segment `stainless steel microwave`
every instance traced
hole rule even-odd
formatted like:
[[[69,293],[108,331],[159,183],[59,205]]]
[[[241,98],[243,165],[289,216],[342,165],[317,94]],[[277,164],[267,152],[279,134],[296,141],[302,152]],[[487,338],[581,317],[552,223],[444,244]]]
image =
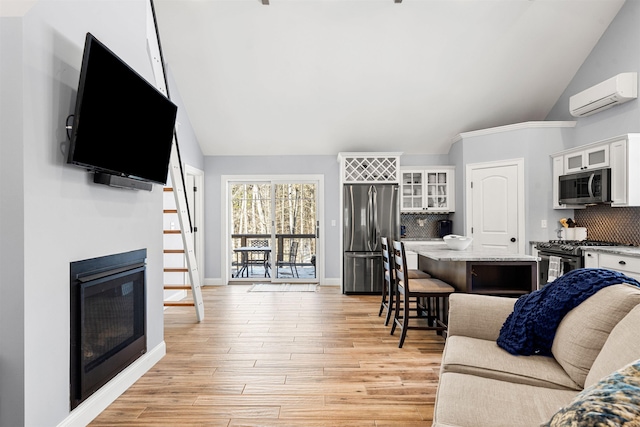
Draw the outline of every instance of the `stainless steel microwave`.
[[[559,204],[585,204],[606,203],[611,202],[611,168],[605,168],[559,176]]]

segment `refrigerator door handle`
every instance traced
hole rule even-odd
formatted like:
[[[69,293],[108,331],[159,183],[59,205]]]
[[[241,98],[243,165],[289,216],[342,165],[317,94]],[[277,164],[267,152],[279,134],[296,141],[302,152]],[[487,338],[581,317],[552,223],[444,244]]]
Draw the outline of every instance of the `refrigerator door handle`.
[[[374,259],[381,258],[382,255],[374,252],[370,253],[371,252],[366,252],[364,253],[345,253],[345,257],[352,258],[369,258]]]
[[[373,250],[377,250],[379,248],[379,244],[378,240],[379,236],[378,213],[377,198],[377,191],[375,187],[373,187],[373,192],[372,196],[373,202],[373,225],[372,236],[371,240],[373,243]]]
[[[348,245],[346,245],[345,250],[352,250],[353,248],[354,240],[355,224],[353,223],[354,219],[354,209],[355,211],[353,192],[353,187],[348,187],[348,193],[349,201],[347,209],[348,209],[348,218],[345,218],[348,228],[347,232],[348,238]]]
[[[373,220],[372,216],[373,210],[373,192],[376,189],[371,185],[368,190],[368,196],[366,218],[366,231],[367,239],[366,243],[369,251],[373,251],[372,244],[372,234]]]
[[[377,205],[377,189],[373,185],[369,187],[368,195],[367,218],[367,244],[369,251],[374,251],[378,249],[378,238],[379,230],[378,226]]]

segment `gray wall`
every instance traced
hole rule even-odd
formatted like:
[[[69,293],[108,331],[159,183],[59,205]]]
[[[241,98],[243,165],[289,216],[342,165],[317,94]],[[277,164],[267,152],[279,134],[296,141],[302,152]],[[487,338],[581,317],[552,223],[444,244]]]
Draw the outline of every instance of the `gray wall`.
[[[640,132],[640,102],[636,99],[593,115],[576,119],[569,114],[569,97],[622,72],[640,72],[640,12],[640,1],[630,0],[626,2],[572,80],[563,94],[547,116],[546,120],[577,120],[575,131],[575,136],[569,147],[582,145],[627,133]]]
[[[92,184],[88,172],[66,164],[61,148],[67,138],[64,126],[66,116],[73,112],[85,35],[89,30],[148,79],[153,80],[146,45],[146,4],[144,0],[113,1],[106,2],[37,1],[23,18],[2,19],[1,31],[2,143],[0,196],[1,204],[0,275],[2,282],[0,306],[0,426],[53,426],[64,420],[69,414],[69,262],[142,248],[148,248],[147,295],[147,342],[150,350],[163,342],[162,266],[162,190],[156,186],[152,192],[128,191]]]
[[[436,166],[451,165],[450,160],[449,154],[433,155],[402,154],[400,159],[400,163],[401,167],[422,166]]]
[[[221,175],[269,175],[310,174],[323,175],[325,195],[323,236],[325,240],[325,265],[324,276],[329,280],[341,278],[341,256],[336,250],[340,245],[340,226],[341,222],[340,201],[340,169],[337,156],[205,156],[205,208],[206,212],[205,231],[205,251],[207,258],[204,276],[211,280],[218,280],[221,276],[221,245],[222,233],[221,224],[222,214]],[[402,155],[401,166],[449,165],[448,155]],[[331,220],[336,220],[337,226],[331,226]]]
[[[204,171],[204,157],[189,118],[188,113],[181,97],[180,93],[173,76],[170,66],[167,66],[167,77],[169,85],[169,94],[171,99],[178,107],[178,111],[176,121],[176,130],[182,163]]]
[[[547,240],[555,238],[555,229],[559,219],[564,216],[565,211],[554,210],[551,196],[552,182],[552,162],[549,154],[565,149],[566,140],[572,138],[573,128],[531,128],[524,128],[491,134],[465,137],[455,143],[450,152],[452,163],[456,165],[456,213],[452,215],[455,233],[464,234],[466,230],[465,208],[466,186],[466,165],[471,164],[524,158],[525,210],[526,250],[530,240]],[[540,223],[543,219],[548,221],[548,229],[542,229]]]
[[[325,224],[321,228],[325,244],[325,278],[332,279],[340,277],[340,255],[336,250],[340,245],[340,206],[339,165],[335,156],[205,156],[205,209],[206,213],[205,228],[205,252],[207,256],[207,261],[205,267],[205,277],[209,279],[219,279],[221,275],[221,253],[222,225],[221,221],[224,208],[222,204],[221,175],[276,175],[311,174],[324,176],[324,216]],[[337,226],[331,226],[331,220],[336,220]]]
[[[24,421],[24,374],[25,370],[24,357],[24,318],[25,314],[23,285],[25,269],[24,256],[24,183],[22,177],[22,171],[24,155],[22,144],[14,143],[23,140],[22,56],[22,50],[14,47],[22,45],[22,20],[18,18],[0,18],[0,54],[2,58],[0,69],[0,379],[0,426],[22,425]]]
[[[449,154],[451,163],[456,165],[456,213],[451,215],[456,233],[464,233],[465,164],[521,157],[525,159],[526,205],[526,220],[527,240],[546,240],[554,238],[558,218],[574,216],[573,210],[553,210],[551,196],[552,165],[549,155],[565,149],[632,132],[640,132],[640,102],[636,100],[584,118],[575,118],[569,114],[569,97],[622,72],[640,71],[640,28],[637,24],[640,20],[640,1],[627,1],[546,118],[547,121],[576,121],[576,128],[552,129],[531,129],[463,139],[454,144]],[[548,227],[545,231],[540,226],[540,219],[547,219]]]

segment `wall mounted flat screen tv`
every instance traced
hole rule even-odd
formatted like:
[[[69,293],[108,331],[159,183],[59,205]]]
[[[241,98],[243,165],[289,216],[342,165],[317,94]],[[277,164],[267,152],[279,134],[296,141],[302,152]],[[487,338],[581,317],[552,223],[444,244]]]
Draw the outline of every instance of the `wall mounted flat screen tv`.
[[[134,180],[162,184],[166,183],[173,138],[173,133],[177,111],[177,106],[91,34],[87,33],[86,37],[67,162],[99,173]]]

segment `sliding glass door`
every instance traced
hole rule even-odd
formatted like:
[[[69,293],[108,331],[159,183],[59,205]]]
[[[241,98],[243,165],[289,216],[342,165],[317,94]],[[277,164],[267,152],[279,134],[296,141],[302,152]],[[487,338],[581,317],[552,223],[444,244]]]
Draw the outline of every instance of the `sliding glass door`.
[[[239,182],[229,184],[231,206],[230,219],[231,217],[230,234],[232,254],[231,259],[231,272],[230,277],[234,280],[238,280],[262,278],[266,279],[270,278],[270,259],[272,234],[272,185],[268,182]]]
[[[316,269],[317,253],[316,239],[318,226],[317,217],[317,184],[311,183],[274,182],[275,207],[274,211],[275,215],[275,258],[274,281],[316,281],[317,275]]]
[[[228,182],[230,206],[230,219],[229,230],[230,248],[228,268],[230,281],[241,282],[317,282],[318,247],[317,240],[319,223],[318,218],[318,182],[297,180],[246,181]]]

